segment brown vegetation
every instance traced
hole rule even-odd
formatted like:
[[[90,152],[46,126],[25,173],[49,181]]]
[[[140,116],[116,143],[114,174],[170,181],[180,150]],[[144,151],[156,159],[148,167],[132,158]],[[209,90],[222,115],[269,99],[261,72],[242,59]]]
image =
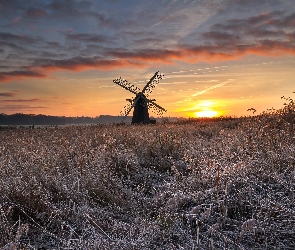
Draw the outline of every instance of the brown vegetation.
[[[204,121],[185,123],[172,123],[144,126],[93,126],[78,126],[32,129],[13,129],[0,131],[0,247],[7,249],[17,249],[23,247],[27,249],[164,249],[291,249],[295,244],[295,204],[294,195],[295,171],[294,102],[289,101],[281,111],[270,111],[258,116],[232,120],[221,120],[216,122]]]

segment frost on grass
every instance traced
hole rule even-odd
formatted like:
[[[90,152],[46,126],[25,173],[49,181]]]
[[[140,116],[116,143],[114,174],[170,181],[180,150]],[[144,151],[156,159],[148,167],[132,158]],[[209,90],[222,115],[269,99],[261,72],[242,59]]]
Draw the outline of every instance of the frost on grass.
[[[0,131],[0,247],[4,249],[37,249],[225,249],[291,249],[295,244],[295,204],[294,200],[295,166],[295,143],[291,107],[285,107],[285,111],[269,112],[258,116],[232,120],[180,123],[171,123],[148,126],[81,126],[33,129],[5,129]]]

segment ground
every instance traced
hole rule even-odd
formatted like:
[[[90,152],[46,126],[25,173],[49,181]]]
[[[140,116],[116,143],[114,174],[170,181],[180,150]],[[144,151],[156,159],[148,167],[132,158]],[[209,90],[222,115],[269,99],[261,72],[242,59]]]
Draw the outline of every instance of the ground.
[[[279,111],[262,114],[258,116],[230,119],[193,120],[162,124],[133,126],[129,125],[103,125],[44,127],[36,129],[22,128],[8,128],[0,130],[0,191],[0,246],[4,249],[208,249],[291,249],[295,244],[295,203],[294,199],[295,177],[295,143],[293,123],[288,112]]]

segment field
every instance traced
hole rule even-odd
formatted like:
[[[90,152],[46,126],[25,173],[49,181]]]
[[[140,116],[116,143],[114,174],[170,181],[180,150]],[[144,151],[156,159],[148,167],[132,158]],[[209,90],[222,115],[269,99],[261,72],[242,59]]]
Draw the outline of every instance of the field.
[[[293,249],[295,242],[295,173],[294,102],[289,100],[289,104],[277,111],[272,110],[256,116],[233,119],[187,121],[144,126],[116,125],[100,125],[82,126],[5,129],[0,130],[0,247],[4,249]]]

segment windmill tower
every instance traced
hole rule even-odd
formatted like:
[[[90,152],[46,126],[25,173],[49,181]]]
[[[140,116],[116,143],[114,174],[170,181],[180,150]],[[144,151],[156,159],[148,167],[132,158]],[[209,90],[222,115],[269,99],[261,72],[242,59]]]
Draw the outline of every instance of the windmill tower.
[[[134,94],[136,96],[132,99],[125,99],[129,102],[127,104],[120,113],[120,116],[123,116],[122,123],[133,108],[134,108],[132,120],[132,124],[142,123],[147,124],[151,123],[151,119],[150,121],[148,112],[150,108],[157,116],[162,116],[166,110],[162,107],[155,103],[156,99],[149,99],[147,98],[152,91],[163,77],[164,75],[157,71],[154,75],[145,86],[142,91],[137,87],[131,84],[126,80],[125,80],[120,77],[113,80],[113,82]]]

